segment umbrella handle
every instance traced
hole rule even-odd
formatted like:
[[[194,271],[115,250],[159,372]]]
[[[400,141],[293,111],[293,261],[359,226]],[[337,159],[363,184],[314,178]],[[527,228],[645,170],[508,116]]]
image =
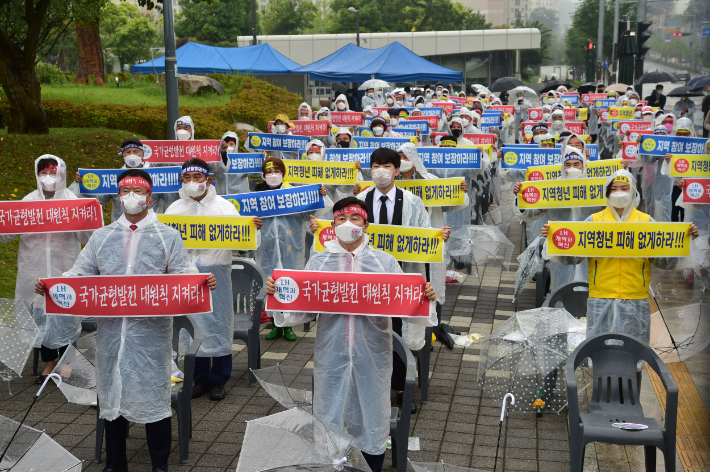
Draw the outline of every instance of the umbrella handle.
[[[57,386],[61,386],[62,381],[61,377],[58,374],[54,373],[50,373],[45,380],[36,395],[38,397],[40,396],[42,392],[50,378],[54,378],[57,382]]]
[[[515,398],[513,394],[511,393],[507,393],[504,397],[502,409],[500,419],[501,424],[504,420],[506,409],[507,400],[510,398],[511,402],[511,406],[515,404]]]

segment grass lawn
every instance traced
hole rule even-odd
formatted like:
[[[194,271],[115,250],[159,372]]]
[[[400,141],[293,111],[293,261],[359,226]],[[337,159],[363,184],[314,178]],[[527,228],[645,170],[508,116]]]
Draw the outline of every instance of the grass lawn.
[[[42,100],[59,99],[79,103],[101,104],[112,103],[126,105],[166,105],[165,89],[162,90],[162,96],[157,84],[137,81],[126,84],[122,83],[120,89],[111,84],[102,87],[94,85],[82,85],[67,83],[60,85],[41,85]],[[225,105],[231,101],[230,93],[226,92],[222,95],[211,93],[200,96],[179,95],[179,106],[196,106],[200,107]]]
[[[6,130],[0,130],[0,154],[3,165],[0,169],[0,179],[7,184],[0,187],[0,200],[20,200],[29,193],[37,189],[36,179],[34,173],[34,160],[42,154],[53,154],[64,160],[68,169],[68,175],[72,180],[77,168],[117,168],[124,164],[117,155],[122,141],[129,136],[145,137],[128,132],[101,128],[89,129],[65,128],[51,128],[49,135],[38,136],[34,135],[8,135]],[[19,238],[15,238],[12,242],[0,245],[0,298],[14,298]],[[104,222],[110,223],[108,208],[104,208]]]

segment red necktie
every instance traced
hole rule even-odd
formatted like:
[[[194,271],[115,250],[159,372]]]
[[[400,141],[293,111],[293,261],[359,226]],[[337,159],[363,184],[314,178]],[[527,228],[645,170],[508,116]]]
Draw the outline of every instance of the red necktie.
[[[137,229],[137,225],[133,224],[131,226],[130,224],[130,228],[133,232],[134,231]]]

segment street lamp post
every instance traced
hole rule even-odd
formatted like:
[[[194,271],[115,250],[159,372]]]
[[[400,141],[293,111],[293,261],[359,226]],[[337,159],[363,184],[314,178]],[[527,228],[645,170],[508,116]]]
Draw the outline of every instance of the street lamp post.
[[[360,41],[359,34],[360,30],[359,25],[359,10],[358,10],[353,7],[349,7],[348,10],[349,12],[357,14],[356,15],[356,42],[357,46],[360,46]]]

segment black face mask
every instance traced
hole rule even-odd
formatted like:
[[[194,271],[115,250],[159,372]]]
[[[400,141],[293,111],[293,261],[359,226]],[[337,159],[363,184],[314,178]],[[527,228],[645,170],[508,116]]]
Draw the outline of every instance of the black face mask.
[[[461,136],[463,130],[459,129],[451,129],[451,134],[455,137],[457,138]]]
[[[338,141],[337,144],[340,148],[349,148],[349,146],[350,142],[345,140],[341,140],[343,141]]]

